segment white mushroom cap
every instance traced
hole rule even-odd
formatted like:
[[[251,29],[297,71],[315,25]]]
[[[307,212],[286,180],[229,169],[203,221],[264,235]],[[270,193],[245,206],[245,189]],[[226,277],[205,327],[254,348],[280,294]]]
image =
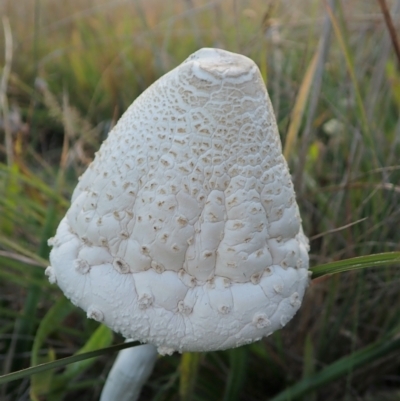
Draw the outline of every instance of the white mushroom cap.
[[[280,141],[271,104],[258,68],[253,61],[243,56],[217,49],[201,49],[148,88],[127,110],[101,147],[94,160],[82,177],[73,194],[71,207],[59,225],[50,256],[51,265],[46,272],[52,282],[56,282],[72,302],[87,311],[88,317],[101,321],[127,338],[157,345],[159,353],[226,349],[253,342],[284,326],[299,309],[308,280],[308,242],[303,232],[288,167],[282,155]]]

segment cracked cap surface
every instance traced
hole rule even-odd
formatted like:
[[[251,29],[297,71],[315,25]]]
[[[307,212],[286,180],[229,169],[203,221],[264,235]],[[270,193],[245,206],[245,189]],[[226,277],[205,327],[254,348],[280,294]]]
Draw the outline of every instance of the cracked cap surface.
[[[308,281],[308,241],[304,234],[288,167],[282,155],[281,145],[271,104],[258,68],[252,60],[240,55],[217,49],[201,49],[146,90],[127,110],[104,142],[73,193],[71,206],[50,242],[53,247],[46,273],[52,282],[56,282],[72,302],[87,311],[88,317],[101,321],[127,338],[153,343],[161,353],[226,349],[253,342],[284,326],[299,309]]]

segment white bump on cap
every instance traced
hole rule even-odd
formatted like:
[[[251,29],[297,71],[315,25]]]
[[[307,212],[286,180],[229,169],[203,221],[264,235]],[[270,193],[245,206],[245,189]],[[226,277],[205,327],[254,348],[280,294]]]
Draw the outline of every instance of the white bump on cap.
[[[45,274],[48,278],[50,283],[52,284],[56,284],[57,282],[53,267],[52,269],[52,266],[48,266],[45,270]]]
[[[87,310],[87,317],[95,320],[99,322],[103,322],[104,320],[104,316],[103,312],[94,306],[89,306],[89,308]]]

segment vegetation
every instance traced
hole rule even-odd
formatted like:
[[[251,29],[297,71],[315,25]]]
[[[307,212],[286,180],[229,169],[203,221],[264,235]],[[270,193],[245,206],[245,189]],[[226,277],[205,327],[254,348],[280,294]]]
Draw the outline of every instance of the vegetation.
[[[47,242],[67,209],[72,189],[110,128],[130,103],[151,83],[202,46],[217,47],[247,55],[257,62],[267,83],[293,176],[306,233],[311,239],[311,265],[315,274],[302,307],[286,328],[257,343],[229,351],[204,354],[192,358],[176,355],[161,358],[142,395],[142,400],[273,400],[399,400],[400,337],[400,269],[400,62],[379,4],[386,2],[373,0],[285,1],[189,0],[183,1],[73,0],[66,2],[46,0],[24,0],[24,8],[19,2],[4,0],[0,3],[3,33],[0,37],[0,322],[0,374],[4,374],[123,342],[120,336],[84,317],[44,275],[49,250]],[[97,400],[115,354],[99,352],[91,359],[75,355],[76,363],[26,376],[6,383],[0,378],[0,400]],[[400,1],[388,1],[395,30],[399,30]],[[331,276],[325,273],[352,270]]]

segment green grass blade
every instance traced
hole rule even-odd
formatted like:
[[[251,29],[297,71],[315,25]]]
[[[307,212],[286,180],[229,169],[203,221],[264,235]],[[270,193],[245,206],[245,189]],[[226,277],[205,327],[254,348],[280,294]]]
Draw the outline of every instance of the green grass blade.
[[[295,149],[295,145],[308,99],[309,94],[317,67],[321,48],[318,47],[313,56],[307,69],[299,90],[292,112],[284,146],[283,153],[286,160],[290,160],[291,155]]]
[[[228,351],[229,355],[230,363],[230,368],[227,382],[224,394],[223,401],[232,401],[239,400],[240,394],[246,379],[247,365],[248,347],[240,347]]]
[[[46,371],[33,375],[31,379],[31,384],[29,393],[31,401],[39,401],[43,400],[46,395],[49,391],[54,375],[54,370],[46,370]],[[56,358],[54,350],[50,348],[45,355],[41,355],[38,359],[39,363],[53,362]]]
[[[180,374],[179,393],[181,401],[189,401],[193,399],[194,390],[196,383],[200,360],[202,355],[201,353],[193,352],[184,352],[181,357],[180,370]]]
[[[21,267],[17,263],[13,263],[14,261],[9,259],[0,257],[0,264],[2,267],[0,270],[0,280],[8,281],[24,288],[28,287],[31,285],[41,285],[42,281],[39,279],[32,278],[31,275],[26,275],[26,271],[32,268],[32,266],[27,267],[26,265],[21,263]],[[50,283],[42,285],[42,289],[45,290],[52,287]],[[8,269],[12,269],[12,271],[8,271]],[[18,314],[21,318],[23,316]],[[40,268],[41,272],[43,270]]]
[[[325,264],[310,268],[312,275],[313,279],[326,275],[339,273],[372,267],[386,266],[389,264],[400,264],[400,252],[386,252],[388,253],[383,253],[364,256],[352,258]]]
[[[315,355],[314,347],[311,336],[307,335],[304,346],[304,356],[303,373],[303,377],[305,378],[313,375],[315,371],[315,366],[314,353]]]
[[[30,286],[24,305],[24,318],[19,322],[17,322],[18,332],[19,335],[28,335],[33,334],[34,330],[33,320],[30,317],[35,315],[40,298],[42,294],[41,287],[34,284]],[[55,230],[54,225],[58,220],[54,202],[53,200],[49,206],[46,218],[46,222],[41,234],[40,247],[39,245],[38,255],[40,259],[44,259],[48,256],[49,250],[47,243],[48,238],[50,237]],[[39,279],[44,278],[44,272],[37,269],[31,270],[31,277],[34,279]],[[21,351],[29,349],[30,345],[31,344],[27,340],[21,341]]]
[[[51,392],[64,392],[65,390],[73,380],[75,378],[91,366],[96,361],[92,358],[90,358],[68,365],[63,373],[53,378],[53,381],[51,387]],[[105,325],[100,325],[91,336],[85,344],[75,355],[83,354],[89,352],[109,346],[112,343],[113,337],[112,331]]]
[[[141,344],[138,342],[129,342],[127,343],[123,343],[108,347],[93,351],[75,355],[59,359],[53,362],[45,363],[41,364],[4,375],[0,376],[0,385],[16,380],[31,376],[31,375],[43,372],[50,369],[61,368],[73,363],[100,356],[110,353],[116,352],[123,349]]]
[[[8,211],[12,217],[18,213],[18,206],[19,196],[21,196],[21,191],[18,180],[18,167],[15,163],[10,166],[3,166],[6,170],[7,174],[5,178],[5,189],[3,197],[5,199],[8,201]],[[15,227],[14,220],[13,218],[10,219],[2,219],[0,226],[0,231],[4,232],[7,235],[12,235]]]
[[[11,249],[16,252],[28,258],[37,262],[37,266],[46,267],[48,266],[48,263],[46,259],[35,254],[27,249],[22,245],[19,244],[15,241],[11,240],[5,236],[0,235],[0,245],[2,245],[6,248]],[[44,275],[42,268],[41,271]]]
[[[315,374],[315,353],[314,346],[312,340],[310,333],[305,339],[304,350],[303,379],[307,379]],[[315,401],[318,394],[314,393],[308,395],[303,401]]]
[[[20,172],[11,172],[8,166],[0,163],[0,176],[4,176],[6,180],[9,175],[14,174],[18,180],[18,185],[20,186],[23,184],[30,188],[36,189],[40,194],[45,196],[50,199],[56,200],[58,204],[64,208],[69,208],[69,201],[64,198],[61,194],[56,192],[53,188],[46,184],[43,179],[40,178],[36,175],[30,171],[28,175],[24,174]]]
[[[338,20],[332,10],[330,6],[326,3],[327,12],[331,20],[332,26],[340,48],[343,54],[348,72],[354,88],[356,104],[357,105],[358,115],[361,123],[362,131],[365,141],[372,153],[374,163],[376,168],[380,166],[376,153],[371,131],[363,101],[363,97],[357,79],[355,71],[355,64],[353,60],[352,54],[346,40],[347,35],[346,32],[343,34]]]
[[[111,329],[104,325],[100,325],[91,336],[86,343],[76,354],[77,355],[82,354],[110,346],[112,342],[113,336]],[[93,363],[93,361],[89,359],[85,359],[72,365],[67,366],[66,370],[60,377],[61,379],[66,380],[70,380],[79,374],[83,371]]]
[[[53,305],[42,320],[36,333],[31,354],[31,366],[35,366],[44,361],[40,355],[41,348],[45,340],[53,331],[57,329],[60,324],[71,311],[73,306],[65,297],[61,297],[56,304]],[[34,400],[39,400],[43,395],[47,394],[54,379],[53,376],[54,372],[45,371],[31,376],[30,396]],[[48,357],[45,361],[54,361],[55,357],[54,353],[51,349],[48,353]]]
[[[359,368],[375,362],[380,359],[400,349],[400,338],[395,334],[390,338],[386,337],[364,348],[338,360],[313,376],[303,379],[297,383],[285,390],[269,401],[294,401],[340,378],[345,376]]]
[[[32,349],[31,360],[31,365],[34,366],[38,364],[38,361],[40,350],[46,338],[55,330],[57,330],[59,325],[74,308],[74,307],[68,299],[64,297],[61,297],[56,304],[53,305],[42,320],[36,333],[35,338]]]

